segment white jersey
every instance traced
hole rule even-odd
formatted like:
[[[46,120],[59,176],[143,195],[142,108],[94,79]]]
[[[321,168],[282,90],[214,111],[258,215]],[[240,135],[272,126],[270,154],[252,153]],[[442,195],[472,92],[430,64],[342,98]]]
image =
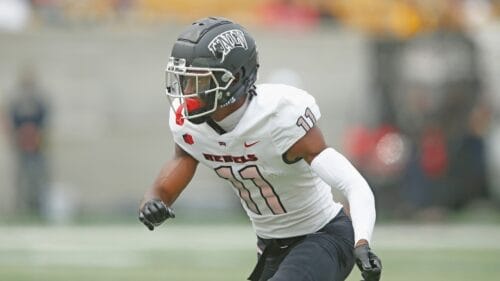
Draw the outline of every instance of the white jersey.
[[[170,126],[175,142],[198,161],[212,169],[218,176],[227,180],[231,183],[253,225],[256,234],[263,238],[281,238],[297,236],[311,233],[320,229],[336,216],[342,206],[332,200],[331,187],[321,180],[311,169],[307,162],[300,160],[294,163],[286,163],[282,155],[309,130],[320,117],[320,111],[313,97],[306,92],[290,86],[275,84],[263,84],[256,87],[257,95],[252,97],[246,110],[236,127],[230,132],[219,134],[207,123],[196,125],[190,122],[178,122],[172,109],[170,116]]]

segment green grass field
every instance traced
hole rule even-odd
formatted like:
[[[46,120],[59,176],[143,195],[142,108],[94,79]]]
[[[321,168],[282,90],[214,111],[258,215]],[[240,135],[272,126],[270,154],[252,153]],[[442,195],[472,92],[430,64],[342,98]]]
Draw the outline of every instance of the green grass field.
[[[123,281],[154,280],[192,281],[196,280],[219,281],[245,280],[255,261],[255,241],[251,228],[245,225],[190,225],[172,224],[163,226],[155,232],[149,232],[139,224],[111,227],[91,226],[57,227],[29,226],[0,226],[0,280],[4,281],[102,281],[118,280]],[[415,280],[440,281],[500,280],[500,226],[490,225],[422,225],[383,225],[377,227],[373,243],[384,264],[383,281]],[[360,281],[358,270],[354,269],[348,281]]]

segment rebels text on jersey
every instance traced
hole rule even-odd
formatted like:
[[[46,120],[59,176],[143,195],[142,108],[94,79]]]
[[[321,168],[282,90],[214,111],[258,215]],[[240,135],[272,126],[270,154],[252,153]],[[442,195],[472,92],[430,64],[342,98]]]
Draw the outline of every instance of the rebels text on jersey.
[[[286,163],[283,159],[283,154],[312,128],[320,117],[320,111],[313,97],[306,92],[293,87],[279,84],[263,84],[256,87],[257,95],[253,97],[236,127],[230,132],[220,134],[206,123],[196,125],[190,122],[176,122],[176,112],[170,111],[170,126],[175,142],[198,161],[212,169],[220,177],[230,182],[252,222],[256,234],[263,238],[280,238],[297,236],[315,232],[329,222],[341,210],[341,205],[334,202],[331,193],[331,188],[318,177],[303,159],[293,163]]]

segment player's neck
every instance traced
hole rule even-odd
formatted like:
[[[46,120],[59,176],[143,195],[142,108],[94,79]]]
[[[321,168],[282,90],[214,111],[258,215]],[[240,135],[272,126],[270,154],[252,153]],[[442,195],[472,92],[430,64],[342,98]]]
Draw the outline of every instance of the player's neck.
[[[211,117],[214,121],[219,122],[237,110],[242,106],[244,105],[247,99],[247,96],[245,95],[232,104],[229,105],[225,107],[217,109],[211,116]]]

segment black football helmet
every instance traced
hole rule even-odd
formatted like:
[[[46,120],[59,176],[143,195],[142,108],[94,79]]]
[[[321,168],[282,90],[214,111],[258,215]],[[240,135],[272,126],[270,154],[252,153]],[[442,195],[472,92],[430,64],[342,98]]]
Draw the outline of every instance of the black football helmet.
[[[166,69],[166,94],[173,109],[176,113],[178,122],[183,119],[187,119],[196,124],[204,122],[210,114],[218,108],[234,103],[239,97],[246,95],[253,86],[257,78],[258,58],[255,41],[249,33],[240,25],[223,18],[209,17],[196,21],[183,32],[178,37],[173,47]]]

